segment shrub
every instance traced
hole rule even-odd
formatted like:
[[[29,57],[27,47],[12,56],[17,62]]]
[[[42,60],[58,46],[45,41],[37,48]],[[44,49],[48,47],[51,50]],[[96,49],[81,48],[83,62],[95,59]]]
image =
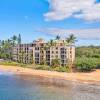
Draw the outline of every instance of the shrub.
[[[51,63],[51,65],[53,68],[60,67],[60,60],[58,59],[53,59]]]
[[[57,67],[52,69],[54,70],[52,71],[64,72],[70,72],[70,69],[67,67]]]
[[[76,66],[78,70],[85,71],[90,71],[95,68],[96,68],[97,64],[96,59],[86,58],[78,58],[76,61]]]
[[[5,62],[0,62],[0,65],[13,66],[18,66],[19,64],[15,62],[9,61],[3,61]]]
[[[28,65],[21,63],[19,63],[19,66],[22,67],[26,67]]]
[[[37,65],[33,68],[39,70],[51,70],[51,67],[50,66],[42,65]]]

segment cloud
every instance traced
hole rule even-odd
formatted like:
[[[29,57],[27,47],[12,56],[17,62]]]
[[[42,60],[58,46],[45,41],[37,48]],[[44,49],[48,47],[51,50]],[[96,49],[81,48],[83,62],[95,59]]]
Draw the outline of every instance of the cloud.
[[[66,19],[70,17],[76,18],[83,19],[87,21],[100,21],[100,3],[96,3],[96,0],[48,0],[50,6],[48,7],[50,8],[49,12],[48,12],[44,14],[45,20],[49,21],[54,20],[62,20]]]
[[[73,34],[79,39],[96,39],[100,40],[100,29],[96,28],[98,29],[93,28],[95,29],[66,29],[52,28],[44,28],[46,29],[43,28],[41,29],[40,29],[37,31],[44,33],[48,34],[46,35],[50,35],[54,36],[59,35],[64,38],[70,36],[68,35]]]

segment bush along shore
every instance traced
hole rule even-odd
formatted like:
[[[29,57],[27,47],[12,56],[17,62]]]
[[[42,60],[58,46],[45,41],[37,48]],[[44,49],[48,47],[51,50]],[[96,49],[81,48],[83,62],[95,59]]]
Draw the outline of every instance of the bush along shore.
[[[77,58],[74,64],[75,65],[67,66],[58,66],[60,65],[56,66],[49,66],[45,64],[43,65],[29,64],[20,63],[9,61],[0,62],[0,65],[11,66],[17,66],[21,67],[34,69],[39,70],[45,70],[52,71],[65,72],[69,72],[67,73],[72,72],[73,66],[75,66],[73,67],[77,70],[75,71],[80,71],[84,72],[91,71],[94,69],[99,68],[100,64],[100,60],[95,58],[94,59],[84,58]]]
[[[52,71],[65,72],[70,72],[70,69],[67,67],[57,66],[59,67],[54,67],[46,65],[38,65],[34,64],[36,65],[32,64],[28,64],[20,63],[9,61],[3,61],[5,62],[0,62],[0,65],[11,66],[17,66],[21,67],[34,69],[39,70],[45,70]]]

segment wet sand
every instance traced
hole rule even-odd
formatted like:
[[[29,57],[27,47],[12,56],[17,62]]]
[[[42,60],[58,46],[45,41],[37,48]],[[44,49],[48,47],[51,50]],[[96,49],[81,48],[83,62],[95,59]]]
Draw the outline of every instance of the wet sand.
[[[100,85],[100,69],[94,71],[89,73],[78,72],[74,73],[65,73],[52,71],[38,70],[31,69],[29,68],[25,68],[14,66],[8,66],[0,65],[0,72],[11,73],[18,75],[25,75],[34,76],[46,78],[51,79],[49,78],[53,79],[66,80],[75,82],[79,82],[87,84],[91,84]]]

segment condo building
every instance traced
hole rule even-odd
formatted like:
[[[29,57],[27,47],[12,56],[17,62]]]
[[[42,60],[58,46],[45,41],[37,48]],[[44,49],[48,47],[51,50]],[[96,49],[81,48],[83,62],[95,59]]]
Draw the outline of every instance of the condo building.
[[[65,41],[63,40],[54,40],[54,44],[52,46],[52,44],[50,45],[47,43],[42,39],[38,39],[38,40],[33,41],[33,43],[29,44],[23,44],[17,45],[17,46],[13,48],[13,60],[19,62],[28,63],[43,64],[44,64],[45,61],[45,64],[50,65],[51,65],[53,60],[55,59],[59,59],[61,67],[62,66],[67,66],[68,62],[71,61],[69,62],[73,63],[75,59],[75,46],[73,45],[65,44]]]

